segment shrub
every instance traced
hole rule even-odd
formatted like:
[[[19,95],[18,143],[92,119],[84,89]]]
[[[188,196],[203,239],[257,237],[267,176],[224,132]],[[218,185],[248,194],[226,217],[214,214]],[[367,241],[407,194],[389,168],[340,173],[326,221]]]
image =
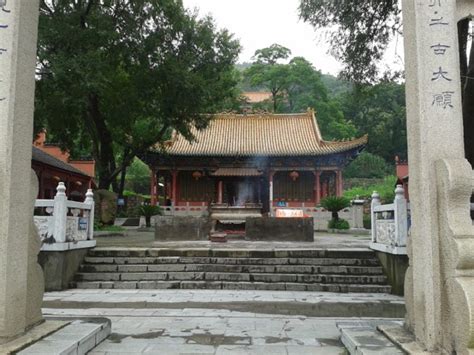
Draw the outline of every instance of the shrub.
[[[145,218],[146,223],[146,227],[151,227],[151,217],[155,215],[162,215],[163,211],[161,207],[152,205],[141,205],[139,209],[140,215],[144,216]]]
[[[328,229],[346,230],[350,229],[349,222],[343,219],[334,220],[336,219],[331,219],[328,223]]]
[[[367,152],[363,152],[346,168],[344,174],[346,178],[382,178],[394,171],[393,167],[390,167],[382,157]]]
[[[139,207],[139,214],[145,217],[150,217],[156,215],[162,215],[163,213],[163,211],[161,207],[160,206],[148,205],[143,205]]]
[[[371,225],[371,215],[369,214],[364,214],[363,217],[363,226],[365,229],[369,229],[370,230],[372,226]]]
[[[350,201],[349,199],[345,197],[330,196],[321,200],[321,206],[332,213],[332,219],[337,220],[335,221],[339,220],[338,212],[343,209],[350,206]]]
[[[394,189],[395,191],[395,185],[397,180],[396,176],[386,176],[381,184],[376,184],[365,187],[355,187],[344,192],[344,196],[349,199],[354,199],[357,197],[361,198],[370,199],[373,191],[377,191],[379,194],[383,203],[392,203],[395,196]]]

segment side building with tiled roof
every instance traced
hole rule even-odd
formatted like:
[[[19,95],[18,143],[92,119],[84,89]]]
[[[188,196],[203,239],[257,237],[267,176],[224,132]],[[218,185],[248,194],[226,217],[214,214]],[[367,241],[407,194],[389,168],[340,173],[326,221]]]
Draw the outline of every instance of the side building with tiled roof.
[[[71,160],[68,152],[61,150],[59,146],[52,144],[46,144],[46,132],[44,129],[38,136],[33,143],[32,150],[32,167],[38,177],[39,187],[37,199],[53,199],[56,193],[56,188],[59,182],[64,182],[68,198],[72,200],[84,201],[87,189],[95,187],[94,179],[95,171],[95,162],[92,160]]]
[[[207,210],[209,203],[225,203],[229,205],[242,205],[246,203],[261,203],[264,212],[271,212],[278,207],[286,207],[311,208],[318,204],[323,197],[330,195],[343,195],[343,168],[362,151],[367,143],[367,136],[347,141],[334,142],[324,141],[313,110],[299,114],[221,114],[214,116],[207,128],[202,130],[193,129],[194,140],[190,142],[177,133],[163,147],[158,145],[142,157],[152,170],[152,203],[160,202],[171,207],[174,211],[194,214]]]

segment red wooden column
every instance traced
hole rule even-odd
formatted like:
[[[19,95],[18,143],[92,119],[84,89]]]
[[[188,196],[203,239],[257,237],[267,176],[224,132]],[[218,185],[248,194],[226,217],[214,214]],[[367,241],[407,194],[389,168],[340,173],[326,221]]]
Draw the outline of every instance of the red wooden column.
[[[321,171],[314,171],[315,178],[314,187],[315,199],[315,203],[316,205],[320,203],[321,195],[321,190],[320,179]]]
[[[223,182],[224,181],[220,180],[218,182],[218,199],[217,203],[222,204],[223,202]]]
[[[321,197],[324,198],[328,196],[328,182],[325,178],[322,183],[321,190]]]
[[[338,196],[342,196],[343,192],[343,185],[342,170],[337,170],[336,173],[336,195]]]
[[[150,191],[151,201],[151,205],[155,206],[157,204],[156,193],[156,183],[157,185],[156,178],[156,169],[154,168],[151,169],[150,186]]]
[[[171,174],[172,174],[172,206],[175,207],[177,203],[177,179],[178,171],[174,170]]]
[[[160,201],[159,198],[160,194],[159,179],[159,170],[156,170],[155,179],[155,196],[154,194],[156,201],[156,205],[160,205]]]

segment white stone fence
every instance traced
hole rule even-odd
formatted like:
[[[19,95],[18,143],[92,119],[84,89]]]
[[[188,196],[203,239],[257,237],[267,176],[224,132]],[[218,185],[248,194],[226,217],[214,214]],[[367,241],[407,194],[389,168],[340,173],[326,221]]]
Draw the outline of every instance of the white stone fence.
[[[40,215],[35,212],[34,220],[36,226],[42,242],[42,251],[60,251],[94,247],[97,241],[93,240],[94,226],[94,204],[93,193],[91,189],[87,190],[85,201],[81,202],[71,201],[67,199],[66,192],[66,188],[63,182],[59,182],[57,188],[57,192],[53,200],[37,199],[35,202],[35,211],[40,209],[44,212]]]
[[[379,193],[375,192],[372,194],[371,213],[371,231],[372,239],[370,245],[371,249],[397,255],[407,255],[406,247],[408,232],[408,227],[409,205],[404,196],[404,190],[401,185],[397,185],[395,192],[395,198],[392,204],[381,205]]]

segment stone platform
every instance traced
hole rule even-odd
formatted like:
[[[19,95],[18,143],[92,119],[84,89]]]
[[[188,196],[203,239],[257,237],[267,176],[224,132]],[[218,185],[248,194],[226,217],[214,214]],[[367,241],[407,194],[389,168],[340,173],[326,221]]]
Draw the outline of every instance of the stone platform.
[[[339,234],[323,232],[314,232],[314,242],[302,242],[298,241],[292,242],[260,241],[243,241],[239,240],[216,244],[206,240],[204,241],[155,241],[154,231],[150,230],[141,230],[134,228],[125,231],[123,236],[97,236],[97,247],[141,247],[172,248],[209,248],[262,249],[260,250],[291,248],[358,248],[368,249],[371,237],[367,235],[361,235],[357,233]]]
[[[237,291],[225,290],[109,290],[80,289],[46,293],[44,299],[43,306],[47,308],[89,309],[96,308],[130,308],[139,310],[144,309],[187,309],[204,308],[267,314],[276,314],[288,316],[299,315],[318,317],[380,317],[399,318],[404,317],[405,313],[404,301],[402,297],[384,294],[367,294],[353,293],[343,294],[323,292],[255,291],[241,290]]]

